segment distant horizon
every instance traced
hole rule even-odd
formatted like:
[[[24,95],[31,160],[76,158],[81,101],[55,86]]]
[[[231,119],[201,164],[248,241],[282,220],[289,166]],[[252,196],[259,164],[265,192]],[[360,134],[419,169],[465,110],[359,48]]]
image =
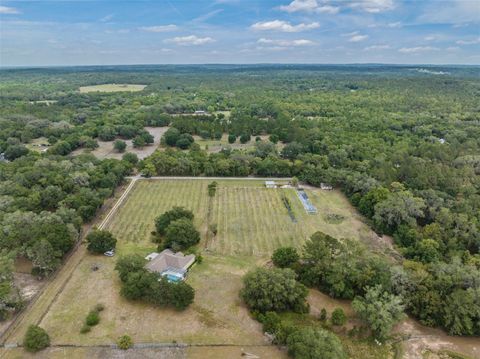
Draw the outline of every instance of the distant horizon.
[[[416,66],[439,67],[480,67],[480,63],[478,64],[441,63],[437,64],[433,63],[380,63],[370,62],[360,63],[356,62],[348,63],[293,63],[260,62],[256,63],[136,63],[114,64],[83,64],[61,65],[0,65],[0,69],[25,69],[48,68],[63,68],[86,67],[103,67],[144,66],[258,66],[272,66],[276,65],[281,66],[367,66],[371,65],[378,66],[388,66],[407,67]]]

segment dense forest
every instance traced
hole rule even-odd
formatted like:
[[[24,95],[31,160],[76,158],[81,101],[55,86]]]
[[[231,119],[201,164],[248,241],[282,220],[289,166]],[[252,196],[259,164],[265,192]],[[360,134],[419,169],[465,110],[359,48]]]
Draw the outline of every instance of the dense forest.
[[[303,270],[308,282],[336,297],[351,299],[364,290],[352,277],[367,265],[380,276],[368,285],[383,285],[385,290],[402,297],[407,312],[429,326],[440,326],[457,335],[480,335],[480,100],[480,67],[360,66],[213,66],[146,66],[13,69],[0,71],[0,193],[1,307],[4,316],[21,302],[12,283],[13,260],[20,256],[30,258],[37,274],[46,275],[59,266],[63,256],[73,247],[82,224],[90,222],[103,202],[122,181],[126,174],[138,171],[144,175],[269,176],[294,176],[312,185],[331,184],[342,190],[378,233],[392,236],[396,249],[402,256],[400,265],[391,268],[370,255],[365,259],[354,253],[341,257],[356,267],[348,274],[330,263],[331,277],[320,278],[312,268]],[[145,127],[169,125],[163,140],[163,147],[137,164],[127,155],[124,160],[98,159],[91,155],[73,155],[77,148],[96,148],[99,140],[134,139],[143,146],[153,141]],[[79,93],[78,87],[107,83],[148,85],[141,92]],[[216,153],[201,149],[194,138],[219,139],[224,134],[249,146],[238,150],[227,145]],[[45,139],[45,151],[38,151],[29,146],[34,139]],[[341,288],[330,285],[343,281],[345,286]],[[335,244],[346,253],[351,253],[343,245]]]

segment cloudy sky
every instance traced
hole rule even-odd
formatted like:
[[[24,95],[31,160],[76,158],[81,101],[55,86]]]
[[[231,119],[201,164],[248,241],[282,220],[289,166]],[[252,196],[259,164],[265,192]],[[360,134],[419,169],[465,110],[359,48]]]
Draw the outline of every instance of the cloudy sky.
[[[125,1],[121,0],[17,1],[0,0],[0,66],[56,65],[209,63],[363,63],[368,62],[383,63],[480,64],[480,0],[212,0],[188,0]]]

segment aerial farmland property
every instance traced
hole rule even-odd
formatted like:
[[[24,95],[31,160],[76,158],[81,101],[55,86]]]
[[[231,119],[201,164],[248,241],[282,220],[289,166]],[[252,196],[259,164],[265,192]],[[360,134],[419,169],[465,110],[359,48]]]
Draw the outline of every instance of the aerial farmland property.
[[[478,24],[479,1],[334,0],[58,1],[3,0],[0,9],[0,358],[83,359],[125,358],[198,359],[480,359],[480,81]]]

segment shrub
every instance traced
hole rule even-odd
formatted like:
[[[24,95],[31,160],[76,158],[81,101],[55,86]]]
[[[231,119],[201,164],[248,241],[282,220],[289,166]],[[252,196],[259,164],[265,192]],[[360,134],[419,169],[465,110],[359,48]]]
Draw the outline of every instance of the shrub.
[[[124,336],[119,337],[117,341],[117,345],[120,349],[125,350],[126,350],[132,347],[133,345],[133,341],[130,336],[126,335],[122,335]]]
[[[352,306],[354,310],[362,320],[366,322],[376,338],[380,340],[386,339],[394,325],[401,320],[404,316],[403,312],[404,306],[400,297],[383,290],[382,286],[378,285],[374,287],[367,287],[365,297],[357,296],[352,303]]]
[[[98,324],[100,321],[100,319],[99,315],[97,311],[90,311],[87,316],[85,321],[86,325],[90,326],[94,326]]]
[[[171,248],[176,251],[181,250],[188,248],[193,245],[197,244],[200,240],[200,234],[193,224],[192,220],[185,218],[181,218],[170,223],[166,230],[165,239],[165,246]]]
[[[173,306],[178,310],[183,310],[187,308],[194,300],[195,293],[193,288],[188,284],[184,282],[177,283],[170,283],[172,292],[172,298],[171,298]]]
[[[92,327],[86,324],[84,324],[81,329],[80,332],[82,334],[84,334],[90,332],[91,328]]]
[[[115,140],[113,145],[114,149],[120,153],[123,153],[125,150],[127,146],[125,141],[119,140]]]
[[[347,320],[347,318],[342,308],[335,308],[333,312],[332,311],[331,321],[333,325],[340,326],[345,324]]]
[[[122,160],[131,163],[133,165],[137,164],[138,162],[138,156],[134,153],[126,153],[122,156]]]
[[[166,230],[170,223],[174,221],[182,218],[186,218],[191,220],[195,219],[194,218],[193,212],[182,207],[173,207],[172,209],[164,213],[155,219],[155,224],[156,230],[159,235],[165,235]]]
[[[279,136],[274,134],[270,135],[269,138],[270,142],[274,143],[274,144],[278,143],[279,139]]]
[[[118,259],[115,266],[115,270],[119,271],[119,276],[122,282],[126,282],[129,274],[143,269],[144,265],[145,265],[146,261],[143,257],[137,254],[132,254],[123,256]]]
[[[241,144],[245,144],[250,141],[251,137],[249,134],[242,134],[240,137],[240,142]]]
[[[175,146],[175,145],[177,141],[180,136],[180,131],[177,129],[173,127],[166,131],[162,137],[162,142],[163,142],[169,146]]]
[[[274,251],[274,252],[272,256],[272,260],[275,266],[282,268],[290,267],[298,261],[300,257],[296,249],[292,247],[281,247]]]
[[[268,311],[270,312],[266,312],[263,316],[262,313],[259,317],[259,321],[263,324],[263,331],[272,334],[274,334],[281,323],[281,319],[279,315],[275,312]]]
[[[327,317],[328,313],[327,315],[327,311],[324,307],[323,309],[322,307],[319,319],[322,321],[326,321]]]
[[[105,306],[103,304],[99,303],[94,307],[94,309],[95,311],[100,312],[104,310],[105,308]]]
[[[236,137],[234,134],[230,134],[228,137],[228,142],[231,144],[235,143],[237,138]]]
[[[337,336],[332,333],[322,329],[304,328],[294,332],[288,336],[287,341],[288,353],[296,359],[316,359],[320,358],[329,359],[347,359],[347,356],[340,341]]]
[[[48,333],[42,328],[38,326],[34,325],[30,325],[25,335],[24,339],[23,344],[26,350],[32,352],[36,352],[45,348],[50,345],[50,339]]]
[[[191,142],[186,138],[179,138],[176,143],[176,147],[180,148],[181,149],[188,149],[193,142]]]
[[[115,248],[117,240],[113,236],[111,233],[105,230],[94,230],[87,235],[86,239],[88,243],[87,248],[89,252],[96,253],[103,253],[107,251]]]
[[[295,280],[296,273],[290,269],[280,269],[276,268],[270,269],[262,268],[258,268],[246,274],[244,278],[244,287],[241,292],[241,296],[251,310],[258,311],[262,313],[269,311],[286,311],[305,312],[308,308],[305,302],[308,291],[305,286]]]

